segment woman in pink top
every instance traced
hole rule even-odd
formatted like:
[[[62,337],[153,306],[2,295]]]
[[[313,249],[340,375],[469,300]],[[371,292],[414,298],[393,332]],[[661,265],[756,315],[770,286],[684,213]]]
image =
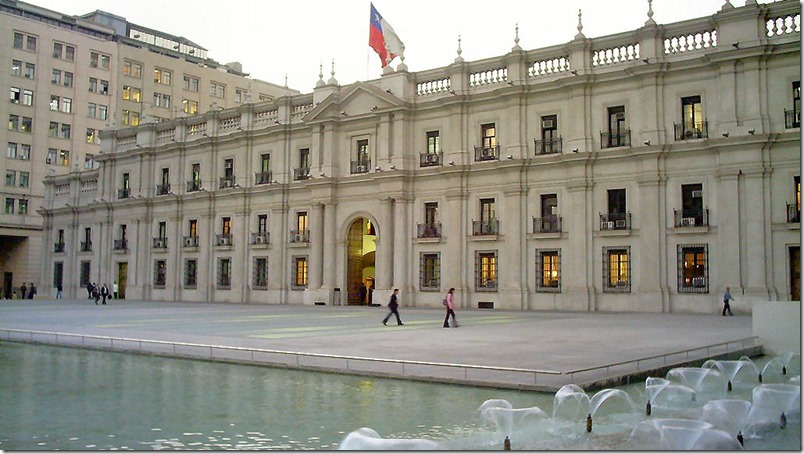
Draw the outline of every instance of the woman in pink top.
[[[457,321],[455,317],[455,313],[454,310],[455,306],[454,297],[454,288],[450,288],[446,296],[447,305],[446,306],[447,310],[445,319],[443,327],[445,328],[449,328],[449,318],[451,314],[453,321],[453,327],[458,327]]]

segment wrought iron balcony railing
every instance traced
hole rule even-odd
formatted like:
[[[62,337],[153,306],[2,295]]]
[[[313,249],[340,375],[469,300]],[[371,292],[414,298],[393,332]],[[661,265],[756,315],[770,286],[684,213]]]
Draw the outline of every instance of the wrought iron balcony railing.
[[[156,249],[167,249],[167,238],[165,237],[154,237],[153,240],[153,248]]]
[[[187,192],[196,192],[201,190],[202,189],[201,184],[201,180],[193,180],[187,182]]]
[[[537,155],[557,154],[562,152],[562,146],[563,142],[561,137],[557,138],[540,140],[535,138],[534,142],[535,154]]]
[[[184,236],[183,239],[183,246],[186,247],[191,248],[198,247],[199,243],[198,238],[198,236],[193,235],[195,236]]]
[[[420,167],[424,167],[439,166],[442,164],[442,153],[420,153]]]
[[[130,189],[119,189],[118,192],[118,199],[126,199],[130,197]]]
[[[309,229],[304,229],[302,230],[290,230],[289,243],[305,243],[309,242]]]
[[[127,250],[127,240],[125,239],[115,239],[113,243],[113,249],[119,251],[123,251]]]
[[[54,252],[57,253],[61,253],[65,252],[65,243],[61,242],[62,243],[55,243],[54,246]]]
[[[625,213],[616,213],[600,214],[600,230],[631,230],[631,215],[630,211]]]
[[[477,220],[472,220],[472,232],[473,236],[491,235],[495,235],[499,234],[499,222],[495,217],[494,219],[475,221]]]
[[[90,241],[82,241],[80,244],[80,251],[83,252],[91,252],[92,250],[92,242]]]
[[[560,216],[553,215],[551,216],[547,216],[540,218],[533,217],[533,233],[557,233],[561,232],[562,220]]]
[[[679,210],[674,210],[674,227],[678,228],[683,227],[700,227],[709,225],[709,221],[708,217],[709,213],[709,209],[693,210],[695,209]]]
[[[269,244],[269,232],[251,232],[251,240],[250,244],[255,245],[265,245]]]
[[[708,138],[708,121],[705,120],[701,122],[693,124],[681,123],[683,124],[674,123],[674,135],[675,141]]]
[[[421,224],[420,222],[417,226],[417,238],[441,238],[441,223],[427,223]]]
[[[232,235],[230,234],[216,234],[215,237],[215,246],[232,246]]]
[[[492,147],[474,146],[475,156],[475,162],[491,161],[495,160],[499,160],[500,152],[500,144]]]
[[[787,219],[787,223],[800,223],[800,207],[795,204],[786,203]]]
[[[631,146],[631,133],[630,129],[626,129],[626,130],[618,132],[601,132],[601,147],[602,149],[618,147],[626,147]]]
[[[368,173],[371,168],[371,161],[368,159],[363,159],[359,160],[352,160],[350,163],[350,174],[361,174]]]
[[[262,184],[271,184],[272,182],[272,172],[268,171],[264,171],[266,172],[259,172],[255,173],[255,184],[259,185]]]
[[[800,128],[800,112],[796,110],[792,110],[784,109],[785,125],[785,129]]]
[[[236,177],[233,175],[229,176],[220,177],[219,189],[225,189],[230,188],[239,187],[236,182]]]
[[[159,195],[165,195],[170,194],[170,184],[158,184],[156,187],[156,194]]]
[[[309,179],[311,175],[310,174],[310,167],[302,167],[298,168],[294,168],[293,171],[293,175],[294,181],[299,181]]]

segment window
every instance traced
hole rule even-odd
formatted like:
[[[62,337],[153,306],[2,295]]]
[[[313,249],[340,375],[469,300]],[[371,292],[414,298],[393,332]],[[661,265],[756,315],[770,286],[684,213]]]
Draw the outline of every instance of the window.
[[[89,81],[89,91],[92,92],[97,92],[98,90],[98,79],[90,76]],[[128,86],[124,86],[124,91],[125,89]]]
[[[28,200],[26,199],[20,199],[18,203],[18,214],[25,215],[28,213]]]
[[[543,249],[536,249],[536,291],[541,292],[560,292],[560,280],[561,276],[560,267],[560,249],[553,249],[549,250]]]
[[[86,133],[86,142],[92,144],[100,144],[99,132],[96,129],[92,128],[87,128]]]
[[[66,87],[72,87],[73,85],[73,73],[64,71],[64,80],[63,85]]]
[[[601,135],[601,148],[621,147],[630,145],[630,130],[626,128],[626,123],[625,106],[616,106],[607,108],[607,116],[608,118],[607,131]]]
[[[75,47],[73,46],[56,42],[54,45],[53,57],[59,59],[71,61],[75,61]]]
[[[540,124],[541,130],[541,140],[536,141],[536,154],[549,154],[561,152],[561,141],[558,135],[557,128],[557,115],[549,115],[547,116],[542,116]]]
[[[109,93],[109,81],[105,80],[100,80],[99,83],[99,93],[103,95],[108,95]]]
[[[103,70],[108,70],[110,66],[110,61],[111,57],[107,55],[94,52],[90,52],[90,66],[96,68],[105,69]]]
[[[785,128],[789,129],[792,128],[800,128],[801,108],[801,94],[800,81],[794,81],[792,84],[792,89],[793,109],[791,110],[785,109]]]
[[[293,264],[292,277],[291,288],[305,288],[308,284],[308,271],[307,256],[301,257],[293,257]]]
[[[37,49],[37,37],[18,32],[15,32],[13,38],[13,47],[19,49],[23,49],[29,51],[35,52]]]
[[[140,113],[135,111],[126,110],[124,109],[121,114],[121,120],[122,124],[126,125],[135,126],[139,125],[140,121]]]
[[[556,214],[558,213],[557,200],[557,194],[552,193],[548,194],[540,194],[541,205],[541,209],[540,213],[541,217],[536,220],[534,227],[534,233],[543,232],[560,232],[561,228],[560,217]]]
[[[200,165],[199,163],[193,163],[191,170],[191,182],[194,188],[199,188],[194,190],[199,190],[201,186]]]
[[[91,269],[91,261],[80,261],[80,286],[85,287],[90,283]]]
[[[608,214],[621,214],[626,213],[626,189],[611,189],[607,190],[608,210]]]
[[[307,212],[298,212],[297,215],[297,221],[296,223],[298,230],[303,231],[307,230],[308,226],[308,216]]]
[[[85,159],[84,168],[87,169],[93,169],[94,167],[94,155],[92,154],[87,154],[85,155]]]
[[[11,74],[14,76],[20,76],[22,72],[22,62],[19,60],[12,60],[11,70]]]
[[[63,287],[63,276],[64,262],[54,262],[53,279],[53,287]]]
[[[603,292],[615,292],[630,293],[631,286],[630,273],[630,247],[603,247]]]
[[[167,273],[166,264],[166,260],[156,260],[154,270],[154,288],[164,288],[166,284],[166,277]]]
[[[681,97],[682,119],[681,124],[675,124],[675,139],[679,140],[698,139],[708,137],[708,130],[706,121],[703,118],[701,96]]]
[[[13,214],[14,212],[15,200],[14,198],[6,198],[5,201],[5,206],[4,213],[7,214]]]
[[[124,100],[129,100],[137,103],[141,102],[141,89],[128,85],[123,85],[122,98]]]
[[[484,149],[490,149],[495,148],[497,144],[496,129],[495,124],[485,124],[481,126],[482,140],[482,145]]]
[[[62,166],[69,166],[70,162],[70,152],[66,150],[60,150],[58,156],[58,158],[57,163]]]
[[[225,86],[222,84],[214,82],[210,82],[210,95],[211,97],[220,98],[224,98],[225,96]]]
[[[492,235],[498,233],[498,222],[496,218],[495,198],[484,198],[479,200],[479,221],[473,221],[473,235]]]
[[[244,102],[245,96],[245,90],[240,88],[236,88],[235,93],[235,102],[240,103]]]
[[[704,244],[699,244],[695,245],[677,245],[678,261],[678,293],[708,293],[708,245]]]
[[[22,117],[20,125],[20,131],[29,133],[32,132],[32,122],[33,122],[32,118],[28,117]]]
[[[51,95],[51,99],[49,105],[49,109],[52,111],[59,111],[61,102],[60,103],[60,98],[59,96]]]
[[[189,220],[188,231],[190,237],[197,237],[198,235],[198,221],[193,219]]]
[[[26,144],[20,144],[19,153],[19,159],[22,160],[30,160],[31,146],[32,145]]]
[[[600,230],[626,230],[631,228],[630,221],[630,213],[627,212],[626,205],[626,189],[609,189],[607,192],[607,213],[600,215]]]
[[[191,100],[185,99],[183,101],[183,111],[186,113],[193,115],[197,114],[198,110],[198,103],[199,102]]]
[[[485,290],[496,291],[498,279],[497,268],[497,251],[477,251],[475,254],[475,286],[477,291],[481,291]]]
[[[197,279],[198,263],[196,259],[185,259],[184,276],[184,287],[190,289],[196,288],[197,284]]]
[[[119,198],[121,199],[125,198],[129,198],[131,194],[130,189],[130,174],[126,172],[122,174],[121,179],[121,186],[119,192]]]
[[[259,214],[258,217],[258,225],[257,230],[258,234],[263,234],[267,233],[267,229],[268,215],[266,214]]]
[[[19,186],[23,188],[25,188],[29,187],[30,177],[30,176],[29,172],[25,171],[20,171]]]
[[[704,226],[708,224],[708,220],[704,208],[702,184],[686,184],[681,186],[682,200],[682,208],[681,212],[676,214],[676,227],[699,226]]]
[[[15,87],[11,87],[10,90],[10,101],[15,104],[19,104],[21,100],[21,92],[19,88]]]
[[[186,75],[184,75],[183,80],[184,85],[184,89],[190,91],[195,92],[199,91],[200,80],[198,78]]]
[[[8,170],[6,171],[5,184],[7,186],[16,186],[16,171],[12,170]]]
[[[7,151],[7,158],[15,159],[17,158],[18,144],[13,142],[9,142],[8,144]]]
[[[154,82],[159,84],[166,85],[170,85],[171,83],[172,72],[164,69],[158,68],[154,68]]]
[[[787,223],[800,223],[801,215],[801,195],[800,174],[793,177],[793,197],[794,203],[786,203],[787,209]]]
[[[158,93],[155,92],[154,95],[154,103],[153,103],[155,107],[170,108],[171,96],[166,94]]]
[[[22,97],[20,101],[20,103],[24,105],[31,106],[33,105],[33,91],[28,89],[23,89],[22,93]]]
[[[72,100],[71,98],[64,97],[61,101],[61,111],[64,113],[72,113]]]
[[[62,80],[62,71],[57,69],[53,69],[52,72],[52,76],[51,80],[52,84],[55,84],[60,85]]]
[[[440,253],[420,253],[420,290],[440,291]]]
[[[266,184],[271,183],[272,180],[270,158],[270,153],[265,153],[260,156],[259,172],[256,175],[256,184]]]
[[[231,259],[227,258],[218,258],[217,277],[217,285],[218,289],[231,289],[231,277],[232,273],[231,266]]]
[[[13,47],[19,49],[23,49],[24,39],[24,34],[15,32],[13,35]]]
[[[25,69],[24,76],[25,78],[34,79],[35,77],[35,64],[26,62],[25,65]]]
[[[71,125],[67,124],[61,124],[59,135],[59,138],[66,139],[70,139],[71,137]]]
[[[252,275],[252,286],[255,288],[263,289],[267,288],[268,260],[264,257],[255,257],[254,259]]]
[[[223,217],[222,220],[222,234],[225,235],[231,235],[232,227],[232,221],[230,217]]]
[[[141,78],[142,72],[142,64],[126,60],[124,61],[123,74],[130,77],[137,78]]]
[[[20,118],[18,115],[10,114],[9,116],[9,120],[8,129],[14,131],[19,131],[20,127]]]
[[[97,116],[97,104],[89,101],[88,106],[88,117],[92,118],[96,118]]]
[[[429,131],[426,133],[427,143],[427,154],[441,154],[440,141],[440,131]]]

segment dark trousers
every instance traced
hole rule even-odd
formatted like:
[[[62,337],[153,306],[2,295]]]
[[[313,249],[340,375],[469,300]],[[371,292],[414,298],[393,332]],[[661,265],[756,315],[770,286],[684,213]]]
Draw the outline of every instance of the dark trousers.
[[[722,316],[725,316],[727,311],[731,317],[733,314],[730,308],[730,305],[728,300],[725,300],[723,309]]]
[[[453,324],[456,328],[458,325],[455,317],[455,313],[453,309],[448,308],[447,311],[443,327],[448,328],[449,326],[449,319],[450,315],[452,316]]]
[[[383,323],[385,324],[390,319],[391,315],[395,315],[398,325],[402,325],[403,324],[400,318],[397,308],[391,308],[390,311],[387,316],[383,319]]]
[[[106,303],[107,295],[107,294],[102,294],[102,304],[104,305],[108,303]]]

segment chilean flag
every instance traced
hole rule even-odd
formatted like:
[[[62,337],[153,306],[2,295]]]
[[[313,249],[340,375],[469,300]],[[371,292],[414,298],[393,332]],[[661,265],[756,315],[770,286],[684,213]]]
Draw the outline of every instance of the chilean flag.
[[[370,4],[370,26],[369,45],[379,56],[381,60],[381,65],[384,69],[386,65],[386,44],[390,53],[390,59],[392,60],[398,55],[402,53],[403,45],[391,26],[383,18],[372,4]]]

